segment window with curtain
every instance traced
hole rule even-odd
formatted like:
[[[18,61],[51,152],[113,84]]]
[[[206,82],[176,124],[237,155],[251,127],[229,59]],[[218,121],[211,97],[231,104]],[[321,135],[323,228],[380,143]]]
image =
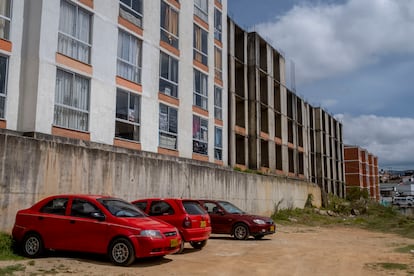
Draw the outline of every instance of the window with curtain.
[[[90,84],[90,80],[89,79],[74,73],[59,69],[57,70],[54,115],[54,125],[75,130],[84,131],[88,131],[89,119]]]
[[[219,80],[222,80],[222,50],[217,47],[215,47],[215,51],[214,55],[215,61],[215,78]]]
[[[140,123],[141,101],[139,94],[118,89],[116,97],[116,109],[115,132],[115,137],[128,140],[136,141],[140,141]]]
[[[214,111],[215,119],[222,120],[222,89],[219,87],[215,86],[214,95]]]
[[[139,27],[142,28],[143,8],[143,1],[141,0],[120,0],[120,3],[119,16]]]
[[[208,0],[194,0],[194,14],[206,22],[208,22]]]
[[[166,3],[165,1],[161,0],[161,16],[160,20],[161,32],[161,40],[169,44],[175,48],[179,49],[179,35],[178,31],[179,21],[179,15],[178,11],[171,6]]]
[[[142,41],[130,34],[119,29],[118,42],[118,48],[117,71],[117,75],[121,77],[136,83],[141,83],[141,70],[142,48]]]
[[[207,75],[197,70],[194,70],[194,82],[193,105],[194,105],[206,110],[208,109],[208,79]]]
[[[193,152],[196,153],[206,155],[208,154],[208,120],[195,115],[193,115]]]
[[[216,160],[222,160],[222,147],[223,149],[222,142],[222,129],[218,127],[215,127],[215,139],[214,143],[215,147],[214,149],[215,151],[214,155]]]
[[[0,56],[0,119],[5,119],[5,107],[6,103],[7,85],[7,77],[8,69],[7,71],[8,65],[8,58],[3,56]]]
[[[165,53],[160,52],[160,71],[159,90],[161,93],[177,98],[178,96],[178,60],[172,57]]]
[[[10,33],[11,13],[11,0],[1,0],[0,3],[0,38],[8,40],[10,39]]]
[[[59,35],[58,36],[58,52],[75,59],[85,63],[90,64],[91,38],[91,33],[92,15],[84,9],[65,0],[62,0],[60,7]]]
[[[216,9],[215,8],[214,19],[214,38],[219,41],[222,41],[222,14],[220,10]]]
[[[162,104],[160,104],[159,117],[159,147],[166,148],[176,150],[177,148],[178,121],[178,109]]]
[[[198,25],[194,24],[194,32],[193,36],[194,41],[193,46],[194,49],[193,58],[198,61],[207,66],[208,64],[208,34],[205,30],[198,26]]]

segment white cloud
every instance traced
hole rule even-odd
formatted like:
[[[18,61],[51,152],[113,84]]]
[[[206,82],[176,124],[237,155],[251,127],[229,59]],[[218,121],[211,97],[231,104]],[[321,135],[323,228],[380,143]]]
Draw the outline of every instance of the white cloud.
[[[330,76],[350,71],[368,64],[375,63],[384,56],[396,54],[414,54],[414,4],[412,0],[350,0],[344,4],[324,4],[320,0],[317,5],[303,4],[295,7],[283,16],[277,18],[272,22],[259,24],[255,28],[263,37],[268,37],[277,45],[273,45],[286,52],[287,57],[295,61],[298,82],[305,82]]]
[[[339,114],[334,117],[343,122],[343,136],[345,144],[353,145],[357,145],[368,150],[371,154],[378,156],[380,167],[388,167],[408,169],[414,169],[414,160],[413,156],[414,150],[414,139],[413,135],[414,123],[414,119],[410,118],[382,117],[371,115],[366,115],[355,117],[348,114]]]

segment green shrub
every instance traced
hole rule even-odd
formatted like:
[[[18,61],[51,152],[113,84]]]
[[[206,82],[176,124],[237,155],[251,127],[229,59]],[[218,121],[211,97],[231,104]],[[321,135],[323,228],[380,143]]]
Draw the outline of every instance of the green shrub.
[[[9,234],[5,233],[0,233],[0,260],[10,260],[23,259],[23,258],[15,254],[14,250],[15,248],[14,243],[12,238]]]

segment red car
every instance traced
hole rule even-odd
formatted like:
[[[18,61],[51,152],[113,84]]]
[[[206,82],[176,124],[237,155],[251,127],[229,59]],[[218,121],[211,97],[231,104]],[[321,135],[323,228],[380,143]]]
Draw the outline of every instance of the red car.
[[[135,258],[161,256],[177,252],[180,248],[181,238],[176,228],[166,223],[155,220],[149,217],[133,205],[123,200],[107,196],[73,195],[57,195],[43,199],[31,207],[17,212],[15,224],[12,233],[14,239],[21,245],[24,255],[31,257],[38,257],[46,249],[73,251],[107,254],[113,263],[117,265],[127,266],[134,262]]]
[[[172,198],[148,198],[131,202],[147,214],[155,217],[169,223],[178,228],[182,238],[182,242],[179,253],[183,252],[184,246],[184,242],[189,242],[193,248],[200,249],[205,246],[211,233],[211,227],[210,218],[206,211],[200,205],[198,201]]]
[[[242,240],[246,239],[250,236],[252,236],[256,239],[261,239],[266,235],[275,234],[276,226],[271,218],[247,214],[231,203],[226,201],[206,200],[198,200],[202,206],[206,209],[211,218],[212,230],[213,234],[231,234],[235,239]]]

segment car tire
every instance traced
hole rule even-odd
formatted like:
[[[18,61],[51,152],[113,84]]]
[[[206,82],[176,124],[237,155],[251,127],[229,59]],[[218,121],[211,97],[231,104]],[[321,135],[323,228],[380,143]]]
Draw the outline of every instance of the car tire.
[[[192,241],[190,242],[191,246],[195,249],[201,249],[207,244],[207,240],[202,240],[204,241]]]
[[[135,254],[134,249],[131,243],[128,239],[122,238],[117,238],[110,244],[108,252],[109,257],[112,263],[119,266],[128,266],[132,264],[135,260]]]
[[[233,229],[233,235],[235,239],[240,240],[244,240],[248,238],[249,236],[249,230],[247,226],[243,223],[238,223],[240,224],[236,224]]]
[[[23,254],[27,257],[31,258],[35,258],[41,256],[44,250],[44,247],[42,239],[37,233],[28,233],[23,240],[22,246]]]
[[[181,239],[180,249],[174,254],[182,254],[185,246],[185,242],[184,239]]]
[[[255,240],[259,240],[263,238],[265,236],[263,235],[256,235],[254,236]]]

